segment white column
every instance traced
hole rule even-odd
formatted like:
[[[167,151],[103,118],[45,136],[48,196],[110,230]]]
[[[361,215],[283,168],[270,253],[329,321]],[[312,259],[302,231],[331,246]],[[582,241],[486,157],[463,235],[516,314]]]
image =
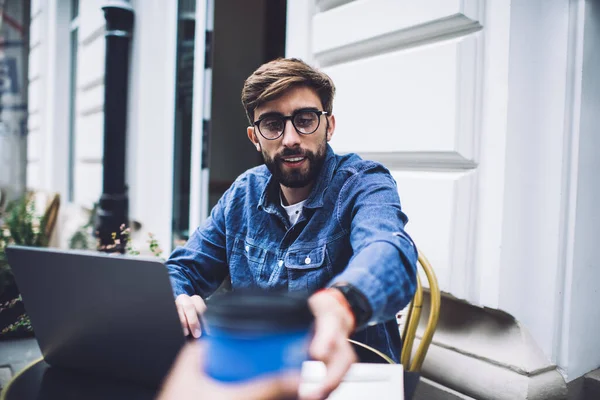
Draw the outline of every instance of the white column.
[[[569,198],[565,208],[564,262],[563,311],[564,315],[562,321],[557,327],[560,333],[560,350],[558,363],[565,371],[568,382],[600,366],[600,304],[598,300],[600,291],[600,267],[598,259],[598,246],[600,235],[600,180],[598,176],[600,169],[600,136],[597,131],[600,124],[600,81],[597,74],[600,69],[600,5],[597,1],[581,0],[573,3],[575,22],[573,64],[573,108],[571,122],[572,135],[569,145],[565,150],[569,152],[566,194]]]
[[[130,81],[130,95],[127,146],[127,167],[130,201],[130,218],[141,222],[144,230],[154,233],[167,255],[170,248],[172,221],[173,164],[176,60],[177,12],[177,1],[147,0],[135,0],[131,2],[135,12],[132,46]]]

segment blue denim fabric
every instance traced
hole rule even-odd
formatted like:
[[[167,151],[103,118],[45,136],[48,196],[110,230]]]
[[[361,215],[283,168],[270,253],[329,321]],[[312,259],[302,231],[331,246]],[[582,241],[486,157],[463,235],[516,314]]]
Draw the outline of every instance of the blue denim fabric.
[[[190,295],[197,294],[204,298],[212,294],[229,274],[233,290],[240,288],[299,291],[309,294],[338,282],[347,282],[359,289],[369,301],[373,311],[372,318],[367,327],[356,332],[353,338],[374,347],[399,362],[401,343],[395,317],[396,313],[410,302],[416,287],[416,266],[417,252],[413,242],[403,229],[408,219],[401,209],[396,183],[386,168],[375,162],[363,160],[355,154],[339,156],[328,146],[325,162],[297,223],[292,227],[280,203],[279,187],[264,165],[249,170],[241,175],[221,198],[204,224],[195,231],[185,246],[175,249],[167,264],[175,296],[184,293]]]

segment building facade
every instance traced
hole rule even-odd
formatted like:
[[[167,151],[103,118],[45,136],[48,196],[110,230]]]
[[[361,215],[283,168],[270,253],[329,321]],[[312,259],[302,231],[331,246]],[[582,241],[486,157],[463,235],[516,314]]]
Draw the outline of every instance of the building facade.
[[[300,57],[331,75],[338,89],[334,107],[338,130],[331,143],[336,152],[355,152],[386,165],[394,174],[409,222],[407,229],[433,264],[444,293],[441,322],[424,366],[424,375],[434,387],[443,386],[469,397],[503,399],[566,398],[567,384],[600,366],[600,302],[600,269],[593,255],[600,232],[596,203],[600,200],[598,145],[600,82],[594,75],[600,66],[600,3],[590,0],[261,0],[131,0],[135,15],[131,58],[127,166],[131,216],[156,235],[165,248],[184,239],[206,216],[210,207],[237,174],[260,162],[245,135],[246,124],[239,96],[244,78],[263,62],[280,55]],[[27,186],[59,191],[68,202],[90,206],[100,197],[102,173],[104,19],[99,1],[34,0],[31,4]]]

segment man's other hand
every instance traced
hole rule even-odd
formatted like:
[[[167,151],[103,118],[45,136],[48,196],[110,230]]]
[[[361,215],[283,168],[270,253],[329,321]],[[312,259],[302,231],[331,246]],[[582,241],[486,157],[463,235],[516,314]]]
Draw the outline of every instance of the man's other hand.
[[[303,398],[314,400],[327,398],[331,392],[338,387],[352,363],[357,361],[356,355],[351,345],[347,340],[354,328],[354,318],[349,308],[344,306],[338,298],[330,292],[334,288],[318,292],[309,298],[309,305],[315,317],[315,334],[309,348],[310,356],[317,360],[325,363],[327,371],[323,385],[316,392],[303,394]]]
[[[300,380],[299,374],[294,375],[290,374],[286,375],[272,376],[238,384],[222,384],[205,375],[202,368],[204,352],[203,343],[195,342],[188,344],[182,349],[164,383],[157,400],[272,400],[296,399]]]
[[[184,335],[187,336],[191,333],[196,338],[200,337],[201,333],[201,327],[198,315],[204,313],[206,306],[202,298],[197,295],[189,296],[185,294],[180,294],[175,301],[177,310],[182,327]]]

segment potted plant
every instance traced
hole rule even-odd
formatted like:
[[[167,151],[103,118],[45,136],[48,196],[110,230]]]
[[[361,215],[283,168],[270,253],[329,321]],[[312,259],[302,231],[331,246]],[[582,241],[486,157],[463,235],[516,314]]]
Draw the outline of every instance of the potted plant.
[[[33,333],[29,319],[25,312],[23,304],[11,270],[6,258],[5,249],[10,244],[43,247],[48,246],[49,236],[49,218],[56,214],[46,212],[41,216],[36,210],[36,204],[33,193],[29,193],[8,205],[4,211],[0,210],[0,339],[32,336]],[[58,208],[58,197],[56,196],[52,202],[52,209]]]

